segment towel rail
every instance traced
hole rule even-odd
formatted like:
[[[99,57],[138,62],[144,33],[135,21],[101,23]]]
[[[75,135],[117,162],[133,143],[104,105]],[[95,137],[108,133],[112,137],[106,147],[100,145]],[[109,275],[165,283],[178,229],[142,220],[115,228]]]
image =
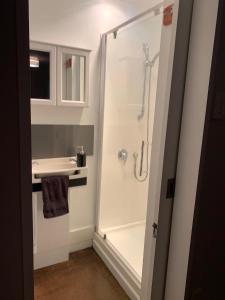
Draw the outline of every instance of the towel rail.
[[[70,179],[69,182],[69,188],[74,187],[83,186],[87,185],[87,177],[82,177],[84,178]],[[40,183],[33,183],[32,186],[32,192],[38,192],[42,191],[42,184]]]

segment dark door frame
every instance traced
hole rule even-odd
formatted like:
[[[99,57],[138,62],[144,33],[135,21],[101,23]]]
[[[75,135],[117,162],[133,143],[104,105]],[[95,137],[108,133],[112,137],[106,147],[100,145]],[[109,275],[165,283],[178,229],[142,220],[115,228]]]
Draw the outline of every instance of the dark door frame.
[[[214,46],[210,80],[205,123],[202,148],[197,190],[190,251],[188,270],[186,285],[185,300],[216,300],[225,299],[225,214],[225,181],[224,177],[225,169],[225,60],[224,56],[225,50],[225,39],[224,35],[225,29],[225,0],[220,0],[219,4]]]
[[[30,95],[29,72],[29,27],[28,0],[6,0],[1,5],[1,38],[2,42],[1,49],[1,78],[0,82],[1,100],[0,118],[1,146],[1,179],[0,183],[1,215],[0,221],[1,235],[1,249],[0,253],[1,267],[1,299],[20,300],[33,300],[33,252],[32,219],[31,160],[31,144]]]
[[[194,0],[180,0],[179,7],[175,49],[172,79],[170,97],[169,111],[168,115],[166,139],[165,144],[161,190],[158,223],[158,230],[156,246],[153,277],[151,299],[154,300],[163,300],[165,296],[165,291],[167,270],[171,230],[173,206],[175,191],[175,186],[177,167],[179,145],[181,126],[186,76],[188,58],[193,6]]]

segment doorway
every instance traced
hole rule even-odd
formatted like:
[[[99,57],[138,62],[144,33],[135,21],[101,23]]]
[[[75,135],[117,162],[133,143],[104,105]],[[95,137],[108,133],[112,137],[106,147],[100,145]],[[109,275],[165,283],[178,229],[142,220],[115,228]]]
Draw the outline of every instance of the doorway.
[[[17,221],[16,229],[20,230],[23,235],[21,241],[21,254],[23,251],[24,263],[24,278],[29,276],[29,280],[23,286],[23,296],[21,296],[21,299],[32,299],[31,293],[29,294],[32,290],[32,284],[29,284],[32,277],[31,274],[31,260],[28,262],[26,254],[30,253],[28,256],[30,259],[32,251],[31,220],[32,211],[31,208],[31,201],[30,197],[29,192],[31,195],[31,184],[30,179],[24,183],[21,178],[21,182],[18,182],[18,187],[21,187],[23,183],[25,185],[23,186],[28,194],[24,195],[24,198],[20,202],[16,203],[22,205],[22,214],[20,209],[18,212],[18,216],[20,213],[20,217]],[[172,79],[173,57],[175,46],[176,34],[176,30],[171,30],[170,25],[166,30],[165,34],[171,42],[171,49],[166,49],[170,51],[168,51],[161,61],[162,64],[165,63],[164,68],[166,65],[166,72],[164,71],[161,79],[163,83],[164,89],[159,90],[161,101],[163,101],[165,94],[167,95],[167,104],[164,108],[163,113],[159,122],[158,118],[157,126],[157,130],[158,128],[164,136],[163,142],[161,139],[162,135],[158,136],[158,143],[154,144],[155,150],[161,150],[157,152],[157,158],[159,158],[158,155],[162,158],[164,153],[164,147],[158,148],[161,144],[165,144],[165,140],[167,124],[167,118],[163,118],[168,115],[169,105],[170,86]],[[22,135],[22,133],[27,132],[24,142],[23,147],[18,147],[18,152],[24,154],[19,158],[20,164],[18,167],[18,171],[25,176],[18,176],[25,178],[30,178],[30,162],[31,158],[29,137],[30,139],[30,130],[23,131],[30,126],[29,111],[29,102],[27,102],[29,93],[23,98],[27,100],[24,103],[24,107],[17,105],[18,111],[14,110],[21,116],[19,117],[24,116],[23,120],[24,124],[24,127],[22,127],[22,122],[20,118],[21,125],[20,130],[20,138]],[[154,219],[157,223],[159,203],[153,203],[152,206],[156,207],[156,209],[149,209],[147,215],[148,215],[147,219],[146,234],[145,240],[147,241],[146,245],[146,251],[148,247],[153,248],[153,252],[145,251],[147,255],[144,255],[144,271],[143,273],[146,279],[142,284],[149,287],[149,283],[148,281],[152,282],[154,258],[155,240],[156,235],[156,231],[153,236],[152,222]],[[18,51],[19,55],[16,57],[22,57],[27,59],[22,62],[27,69],[25,70],[27,73],[21,75],[23,79],[28,73],[28,30],[24,30],[24,34],[27,34],[21,38],[21,44],[19,45],[21,52]],[[150,190],[155,195],[159,202],[161,187],[161,181],[160,174],[154,180],[155,184],[157,180],[157,190]],[[142,299],[147,299],[148,295],[151,291],[151,288],[144,288],[144,294]],[[178,11],[178,5],[174,7],[174,20],[177,21]],[[156,160],[152,159],[154,164],[160,165],[161,171],[162,172],[163,163],[157,159]],[[147,57],[147,47],[143,47],[143,52]],[[28,17],[28,12],[25,9],[26,16],[22,15],[26,21]],[[26,174],[22,173],[22,167],[25,168]],[[26,86],[24,88],[27,92],[30,88]],[[153,256],[151,260],[149,260],[149,253]],[[159,109],[162,102],[161,102],[157,103]],[[28,29],[28,24],[26,23],[24,28]],[[21,4],[27,7],[27,3],[21,3]],[[14,29],[19,27],[17,22]],[[30,201],[30,205],[27,205],[27,201]],[[21,229],[21,223],[25,226]],[[18,262],[22,262],[21,261],[18,256]],[[20,108],[24,108],[22,112],[21,112]],[[17,20],[20,18],[18,13]],[[185,67],[182,72],[185,73]],[[181,59],[185,60],[186,56]],[[22,55],[26,51],[26,55]],[[169,84],[167,80],[169,76]],[[18,100],[17,104],[21,104]],[[26,164],[21,162],[26,161]],[[17,4],[18,8],[20,4]],[[162,118],[164,122],[161,122]],[[15,146],[14,150],[17,149]],[[23,276],[20,274],[22,279]],[[24,41],[25,38],[26,44]],[[29,218],[26,217],[29,215]],[[20,9],[22,9],[21,5]],[[154,133],[153,138],[154,140]],[[151,216],[152,218],[148,217]]]

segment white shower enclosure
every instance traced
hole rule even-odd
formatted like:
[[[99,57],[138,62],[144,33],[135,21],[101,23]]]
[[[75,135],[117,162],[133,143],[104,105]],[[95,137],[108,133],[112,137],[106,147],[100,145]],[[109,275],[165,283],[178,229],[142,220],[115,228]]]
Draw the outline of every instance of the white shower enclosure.
[[[139,279],[141,280],[144,245],[144,238],[147,208],[149,175],[145,173],[150,167],[150,155],[147,156],[147,147],[149,147],[149,154],[151,154],[151,146],[155,106],[158,71],[158,61],[147,69],[147,75],[145,79],[147,62],[143,48],[148,44],[149,52],[149,62],[160,50],[162,15],[148,16],[129,25],[118,31],[116,39],[113,34],[108,34],[107,41],[105,99],[102,152],[101,188],[100,193],[99,228],[99,233],[106,236],[107,241],[124,257]],[[127,160],[119,159],[118,155],[123,148],[127,153]],[[149,126],[149,145],[147,145],[147,130]],[[141,160],[143,165],[142,176],[140,176]],[[148,109],[150,114],[149,123],[147,124]],[[144,142],[143,159],[142,155],[142,142]],[[134,155],[138,154],[137,165]],[[138,176],[138,180],[134,177],[136,172]],[[139,181],[147,177],[145,181]]]
[[[176,15],[175,10],[173,26],[163,26],[163,4],[161,3],[141,15],[110,31],[102,36],[102,59],[101,90],[102,94],[101,111],[101,136],[100,141],[101,149],[99,159],[98,210],[98,221],[94,241],[94,247],[127,292],[131,299],[140,299],[142,283],[142,277],[145,276],[145,285],[151,275],[143,269],[143,260],[148,261],[151,256],[154,261],[155,233],[151,227],[157,219],[160,191],[160,184],[162,172],[162,166],[169,98],[168,94],[169,90],[174,50],[174,39],[176,27]],[[144,253],[149,249],[153,252],[149,255]]]

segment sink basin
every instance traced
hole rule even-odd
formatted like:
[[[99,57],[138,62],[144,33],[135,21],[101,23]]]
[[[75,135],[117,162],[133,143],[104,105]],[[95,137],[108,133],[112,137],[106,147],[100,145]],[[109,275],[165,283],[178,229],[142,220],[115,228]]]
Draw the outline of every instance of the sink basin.
[[[63,175],[72,175],[75,173],[76,167],[75,163],[70,162],[66,162],[64,163],[40,164],[33,164],[32,169],[32,173],[35,177],[36,178],[40,178],[48,176]]]

